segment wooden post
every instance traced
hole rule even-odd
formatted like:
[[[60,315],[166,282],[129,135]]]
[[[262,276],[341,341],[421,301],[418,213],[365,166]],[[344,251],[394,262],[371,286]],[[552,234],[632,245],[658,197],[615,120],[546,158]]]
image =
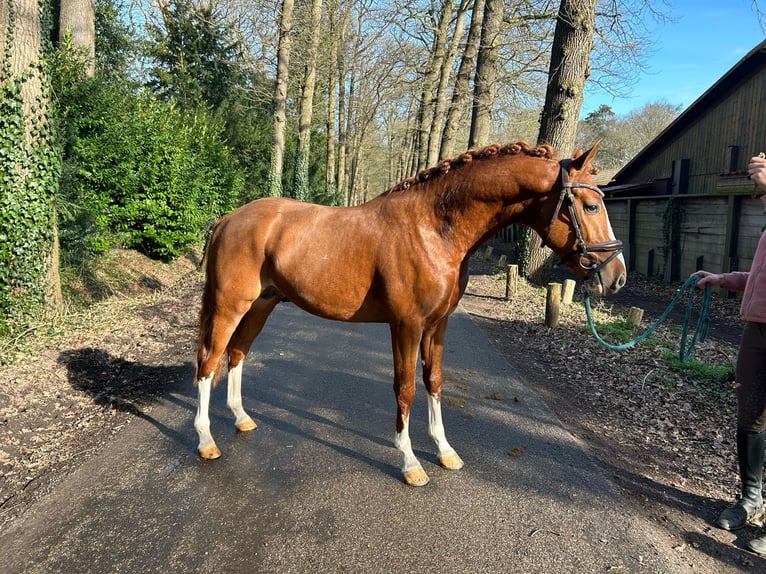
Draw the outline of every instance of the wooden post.
[[[506,279],[505,299],[508,300],[512,296],[517,293],[518,265],[512,264],[507,266]]]
[[[643,309],[636,307],[631,307],[628,313],[628,322],[634,326],[634,333],[638,326],[639,328],[643,315]]]
[[[491,245],[487,245],[485,251],[484,258],[486,259],[490,259],[492,255],[493,251],[493,247]]]
[[[572,279],[566,279],[563,284],[562,304],[567,305],[572,303],[574,291],[575,289],[576,281]]]
[[[501,254],[498,261],[498,266],[502,267],[506,265],[507,260],[507,256],[505,254]]]
[[[560,312],[561,292],[562,286],[560,283],[550,282],[547,287],[547,292],[545,316],[545,325],[550,328],[556,328],[559,322]]]

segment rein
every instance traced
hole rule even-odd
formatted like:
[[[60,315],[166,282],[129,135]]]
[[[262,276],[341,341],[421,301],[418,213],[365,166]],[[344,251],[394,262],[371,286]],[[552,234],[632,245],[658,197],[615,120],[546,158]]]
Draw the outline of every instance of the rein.
[[[698,319],[694,334],[688,345],[686,341],[689,333],[694,302],[694,292],[701,277],[695,274],[689,277],[681,288],[677,290],[676,295],[668,306],[655,323],[635,339],[619,345],[612,345],[603,340],[597,333],[592,316],[589,294],[585,291],[584,298],[587,320],[590,330],[601,345],[612,350],[624,350],[632,347],[639,342],[645,339],[658,328],[661,323],[667,318],[671,311],[682,297],[685,291],[689,290],[689,295],[680,343],[679,358],[682,363],[687,362],[697,341],[703,342],[707,335],[710,321],[709,312],[711,293],[711,285],[706,285],[702,297]]]

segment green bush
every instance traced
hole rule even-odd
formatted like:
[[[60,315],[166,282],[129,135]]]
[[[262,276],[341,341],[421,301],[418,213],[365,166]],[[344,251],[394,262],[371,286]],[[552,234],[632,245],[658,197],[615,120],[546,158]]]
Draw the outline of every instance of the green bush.
[[[243,184],[241,171],[220,138],[222,127],[204,110],[185,115],[171,103],[163,102],[146,93],[132,94],[94,81],[83,83],[78,91],[75,105],[68,113],[69,143],[66,156],[64,192],[67,199],[66,231],[62,230],[62,243],[66,249],[73,248],[96,254],[104,252],[117,245],[138,250],[152,257],[166,260],[178,256],[197,240],[209,224],[223,213],[235,207]]]

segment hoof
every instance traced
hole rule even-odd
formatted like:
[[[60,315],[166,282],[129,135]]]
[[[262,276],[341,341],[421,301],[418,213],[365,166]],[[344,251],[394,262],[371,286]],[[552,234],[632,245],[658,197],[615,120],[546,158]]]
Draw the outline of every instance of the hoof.
[[[440,462],[443,467],[450,470],[457,470],[461,469],[464,465],[464,463],[457,453],[454,450],[449,453],[440,457]]]
[[[411,486],[423,486],[429,483],[429,477],[422,467],[418,467],[410,470],[403,473],[405,483]]]
[[[200,447],[198,450],[200,457],[204,459],[211,460],[218,459],[221,455],[220,451],[216,445],[213,445],[205,447]]]
[[[257,428],[257,424],[249,417],[239,422],[234,423],[238,431],[245,432],[253,430]]]

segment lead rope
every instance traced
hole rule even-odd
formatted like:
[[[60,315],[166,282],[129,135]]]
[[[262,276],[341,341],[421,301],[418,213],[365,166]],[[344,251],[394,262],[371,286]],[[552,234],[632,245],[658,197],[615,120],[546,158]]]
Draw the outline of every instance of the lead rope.
[[[694,292],[701,277],[695,274],[689,277],[682,287],[678,289],[674,298],[655,323],[640,335],[634,339],[623,344],[615,345],[608,343],[598,335],[592,316],[589,294],[585,291],[584,298],[587,320],[591,331],[599,343],[607,348],[614,350],[624,350],[632,347],[639,342],[645,339],[658,328],[660,324],[664,321],[681,298],[685,291],[689,290],[689,295],[680,343],[679,358],[682,363],[687,362],[697,341],[702,342],[706,339],[710,321],[709,312],[711,293],[711,286],[706,284],[702,297],[697,325],[692,338],[687,347],[687,341],[694,304]]]

